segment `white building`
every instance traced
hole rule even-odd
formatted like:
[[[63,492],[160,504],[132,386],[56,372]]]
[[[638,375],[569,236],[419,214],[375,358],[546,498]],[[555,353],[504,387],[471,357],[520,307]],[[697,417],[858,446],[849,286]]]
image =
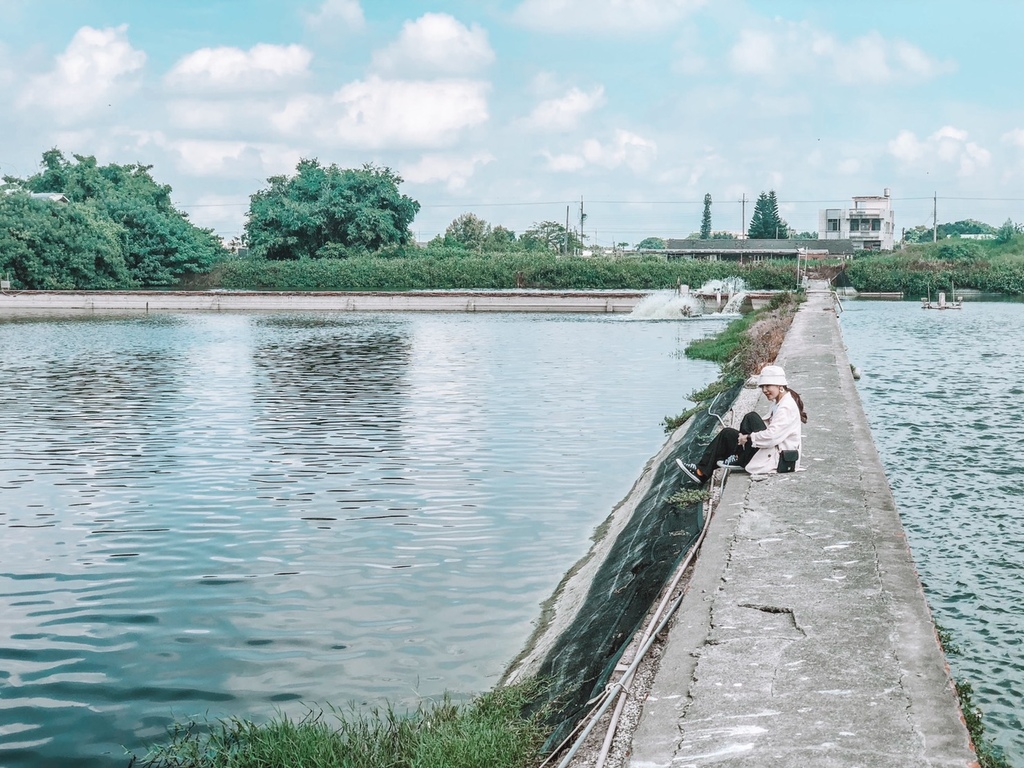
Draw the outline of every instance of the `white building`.
[[[852,198],[853,202],[852,209],[823,209],[819,211],[819,239],[825,240],[840,239],[850,239],[857,250],[892,250],[894,245],[894,213],[891,205],[890,190],[886,187],[883,196],[856,196]]]

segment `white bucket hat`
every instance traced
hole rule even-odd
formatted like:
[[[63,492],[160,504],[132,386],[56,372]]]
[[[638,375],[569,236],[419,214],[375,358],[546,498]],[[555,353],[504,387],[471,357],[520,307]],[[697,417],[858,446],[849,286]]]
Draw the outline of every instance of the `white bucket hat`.
[[[760,373],[757,380],[757,386],[771,385],[788,386],[785,373],[782,367],[775,365],[768,365],[763,368]]]

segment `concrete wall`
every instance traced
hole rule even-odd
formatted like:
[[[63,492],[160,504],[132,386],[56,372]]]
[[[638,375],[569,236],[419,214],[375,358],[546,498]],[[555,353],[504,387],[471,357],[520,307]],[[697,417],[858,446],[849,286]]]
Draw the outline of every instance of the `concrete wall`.
[[[638,291],[508,291],[369,293],[329,292],[167,291],[8,291],[0,294],[0,315],[44,311],[127,312],[200,311],[360,311],[559,312],[614,313],[629,312],[650,292]]]

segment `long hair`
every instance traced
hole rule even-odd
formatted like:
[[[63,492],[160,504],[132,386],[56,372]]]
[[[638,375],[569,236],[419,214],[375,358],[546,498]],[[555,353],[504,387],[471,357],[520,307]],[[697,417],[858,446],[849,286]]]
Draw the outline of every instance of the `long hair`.
[[[795,390],[789,389],[787,386],[786,390],[793,398],[798,407],[801,423],[807,423],[808,419],[808,416],[804,409],[804,405],[800,396]]]

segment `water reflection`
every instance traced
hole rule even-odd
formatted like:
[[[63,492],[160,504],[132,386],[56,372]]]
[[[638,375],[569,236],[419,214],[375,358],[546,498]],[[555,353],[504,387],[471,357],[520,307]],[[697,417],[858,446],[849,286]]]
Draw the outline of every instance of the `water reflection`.
[[[677,352],[692,337],[714,330],[710,324],[627,323],[613,317],[290,314],[199,314],[0,320],[0,524],[0,610],[6,632],[0,646],[0,765],[123,766],[123,748],[161,737],[170,720],[194,715],[264,717],[281,710],[301,717],[306,702],[379,702],[385,697],[403,707],[447,689],[467,696],[490,686],[532,629],[538,608],[664,439],[659,420],[686,407],[684,396],[715,376],[715,366],[683,360]]]

